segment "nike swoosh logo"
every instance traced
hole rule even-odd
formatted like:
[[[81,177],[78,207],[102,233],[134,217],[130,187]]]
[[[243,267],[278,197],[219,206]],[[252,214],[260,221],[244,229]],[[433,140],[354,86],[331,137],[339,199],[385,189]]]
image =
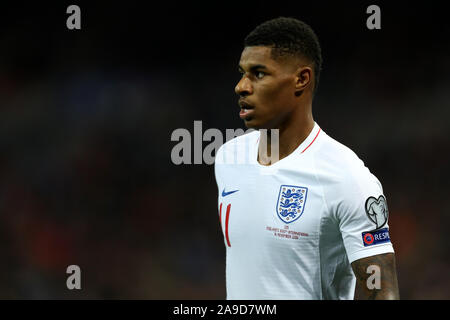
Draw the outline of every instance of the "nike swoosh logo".
[[[225,197],[238,191],[240,190],[237,190],[226,192],[224,188],[222,192],[222,197]]]

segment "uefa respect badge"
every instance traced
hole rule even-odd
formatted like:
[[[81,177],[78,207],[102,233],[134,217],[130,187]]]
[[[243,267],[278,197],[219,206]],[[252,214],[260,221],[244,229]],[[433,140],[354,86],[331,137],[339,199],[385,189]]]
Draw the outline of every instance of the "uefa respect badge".
[[[383,243],[390,242],[390,238],[388,230],[388,228],[382,228],[384,229],[380,229],[368,232],[362,232],[362,236],[363,244],[365,247]]]

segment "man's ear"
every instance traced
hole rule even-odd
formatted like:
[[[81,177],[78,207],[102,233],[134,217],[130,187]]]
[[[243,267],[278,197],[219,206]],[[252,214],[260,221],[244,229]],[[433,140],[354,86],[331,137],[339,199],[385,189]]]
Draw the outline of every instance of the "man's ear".
[[[312,86],[312,76],[313,72],[311,67],[306,66],[302,66],[297,69],[296,74],[296,83],[295,85],[296,93],[299,94],[305,90],[308,86]]]

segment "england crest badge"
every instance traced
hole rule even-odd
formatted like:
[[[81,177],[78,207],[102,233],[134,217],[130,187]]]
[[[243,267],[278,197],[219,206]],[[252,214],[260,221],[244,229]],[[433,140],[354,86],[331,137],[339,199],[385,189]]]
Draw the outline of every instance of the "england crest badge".
[[[307,197],[308,188],[304,187],[287,185],[281,185],[277,202],[277,206],[276,208],[278,217],[285,223],[291,223],[297,220],[303,213]]]

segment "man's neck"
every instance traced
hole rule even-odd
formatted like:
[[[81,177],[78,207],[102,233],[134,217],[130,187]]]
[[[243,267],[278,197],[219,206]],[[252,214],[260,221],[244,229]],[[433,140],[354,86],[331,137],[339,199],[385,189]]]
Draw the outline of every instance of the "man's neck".
[[[260,137],[258,149],[258,162],[262,165],[269,166],[286,157],[292,153],[309,135],[314,127],[314,121],[311,115],[301,121],[296,121],[288,125],[281,127],[278,131],[278,137],[269,129],[266,134],[260,133]],[[276,144],[278,141],[278,147]]]

